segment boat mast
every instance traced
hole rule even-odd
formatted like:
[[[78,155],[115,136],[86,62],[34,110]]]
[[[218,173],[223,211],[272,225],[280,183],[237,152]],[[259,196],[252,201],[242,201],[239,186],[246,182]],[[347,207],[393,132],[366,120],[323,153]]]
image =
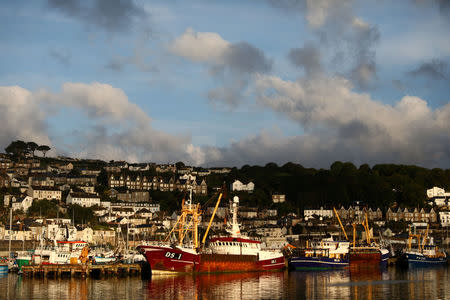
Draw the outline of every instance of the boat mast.
[[[220,193],[215,207],[213,213],[211,217],[207,228],[203,238],[202,240],[202,244],[205,244],[206,238],[208,234],[210,228],[216,212],[218,208],[220,201],[222,197],[222,193]]]
[[[347,241],[348,241],[348,237],[347,235],[344,227],[337,212],[335,208],[333,206],[333,210],[336,216],[339,223],[344,234]]]
[[[233,206],[233,213],[232,224],[231,233],[233,237],[237,237],[240,236],[240,230],[239,225],[237,220],[238,208],[239,199],[238,196],[234,196],[233,201],[232,208]]]
[[[10,212],[10,221],[9,236],[9,251],[8,255],[10,256],[11,254],[11,243],[12,227],[12,207],[11,205]]]

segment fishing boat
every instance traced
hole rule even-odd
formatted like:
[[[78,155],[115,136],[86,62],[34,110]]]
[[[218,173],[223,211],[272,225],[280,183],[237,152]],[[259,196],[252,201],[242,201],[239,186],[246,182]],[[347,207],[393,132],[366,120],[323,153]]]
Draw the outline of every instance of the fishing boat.
[[[45,245],[41,244],[38,248],[36,248],[32,257],[33,263],[38,264],[75,264],[79,263],[79,258],[82,253],[83,249],[88,249],[88,244],[83,241],[54,241],[53,245]]]
[[[288,260],[288,265],[290,270],[326,269],[345,268],[349,266],[349,247],[350,243],[347,241],[336,241],[330,237],[319,241],[307,242],[306,249],[300,249],[296,248],[292,251],[292,255]]]
[[[403,265],[409,267],[424,267],[439,266],[443,266],[447,265],[448,258],[447,254],[436,246],[434,244],[430,238],[431,241],[427,243],[428,237],[429,224],[424,235],[418,234],[409,234],[408,241],[408,247],[404,253],[401,260]],[[417,244],[415,248],[412,247],[412,242],[414,238],[416,238]]]
[[[0,275],[3,275],[8,274],[9,268],[9,263],[8,258],[0,258]]]
[[[353,223],[353,242],[349,249],[349,257],[350,265],[357,266],[373,266],[386,265],[390,256],[389,250],[386,249],[373,241],[372,240],[372,234],[369,228],[368,218],[366,213],[365,220],[360,224],[364,227],[366,235],[366,240],[362,243],[356,244],[356,223]]]
[[[137,247],[145,257],[151,268],[153,274],[191,273],[232,272],[264,271],[269,270],[279,270],[285,268],[285,259],[281,251],[261,250],[261,242],[250,238],[242,234],[237,220],[237,213],[239,201],[238,197],[234,197],[232,203],[233,215],[231,227],[228,231],[229,236],[218,236],[212,237],[207,244],[206,239],[214,217],[223,194],[220,193],[205,233],[201,242],[199,238],[198,226],[201,214],[200,204],[192,204],[192,196],[182,203],[181,215],[167,237],[166,242],[158,245],[142,245]],[[176,243],[170,243],[169,239],[172,233],[176,233]]]
[[[22,266],[26,266],[31,264],[32,258],[32,254],[28,253],[20,253],[15,259],[19,271],[23,270],[22,269]]]

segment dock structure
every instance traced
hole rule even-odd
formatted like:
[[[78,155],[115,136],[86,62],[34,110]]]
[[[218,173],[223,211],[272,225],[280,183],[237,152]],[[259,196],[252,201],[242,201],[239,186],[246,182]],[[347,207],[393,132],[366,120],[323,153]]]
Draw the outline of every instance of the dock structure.
[[[139,275],[142,271],[142,264],[116,264],[54,264],[48,265],[44,264],[34,265],[22,266],[23,277],[92,277],[115,276],[122,276]]]

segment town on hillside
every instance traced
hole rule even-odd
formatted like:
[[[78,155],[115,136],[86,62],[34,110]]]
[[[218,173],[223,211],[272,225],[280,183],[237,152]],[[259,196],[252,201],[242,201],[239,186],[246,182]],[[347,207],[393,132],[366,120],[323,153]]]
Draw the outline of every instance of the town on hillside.
[[[215,217],[211,224],[211,232],[218,233],[225,231],[232,214],[231,199],[236,195],[241,200],[238,213],[241,229],[251,236],[259,239],[267,249],[280,249],[288,244],[301,245],[308,239],[331,236],[342,237],[343,229],[350,234],[356,221],[356,236],[364,239],[363,221],[367,218],[374,239],[387,240],[393,245],[404,245],[409,233],[426,229],[436,243],[448,248],[449,244],[448,230],[450,223],[450,176],[449,170],[428,170],[413,166],[380,165],[370,168],[367,164],[357,168],[350,163],[335,162],[329,170],[308,169],[291,162],[280,167],[272,162],[263,167],[245,165],[241,168],[219,167],[205,168],[185,165],[181,162],[164,164],[150,163],[129,163],[125,161],[109,161],[63,157],[49,157],[44,154],[51,148],[29,143],[13,144],[0,155],[0,251],[14,251],[32,249],[42,240],[81,240],[93,245],[115,247],[125,239],[131,248],[144,241],[159,241],[165,238],[179,218],[182,200],[192,195],[192,201],[202,205],[201,228],[206,228],[214,211]],[[214,204],[219,191],[223,193],[223,200],[215,211]],[[42,151],[40,156],[34,151]]]

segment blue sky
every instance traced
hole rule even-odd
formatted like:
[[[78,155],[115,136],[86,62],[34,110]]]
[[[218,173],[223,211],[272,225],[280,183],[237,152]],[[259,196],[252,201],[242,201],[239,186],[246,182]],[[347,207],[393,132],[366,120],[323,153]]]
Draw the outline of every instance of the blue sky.
[[[450,97],[450,42],[448,31],[450,20],[450,5],[441,0],[363,1],[342,0],[294,1],[163,1],[49,0],[45,1],[9,1],[0,3],[0,56],[0,113],[2,124],[0,131],[0,145],[3,149],[13,140],[19,139],[51,145],[52,154],[115,160],[169,162],[184,161],[189,164],[211,166],[296,162],[311,167],[327,167],[336,160],[351,161],[356,164],[401,163],[444,168],[450,167]]]

